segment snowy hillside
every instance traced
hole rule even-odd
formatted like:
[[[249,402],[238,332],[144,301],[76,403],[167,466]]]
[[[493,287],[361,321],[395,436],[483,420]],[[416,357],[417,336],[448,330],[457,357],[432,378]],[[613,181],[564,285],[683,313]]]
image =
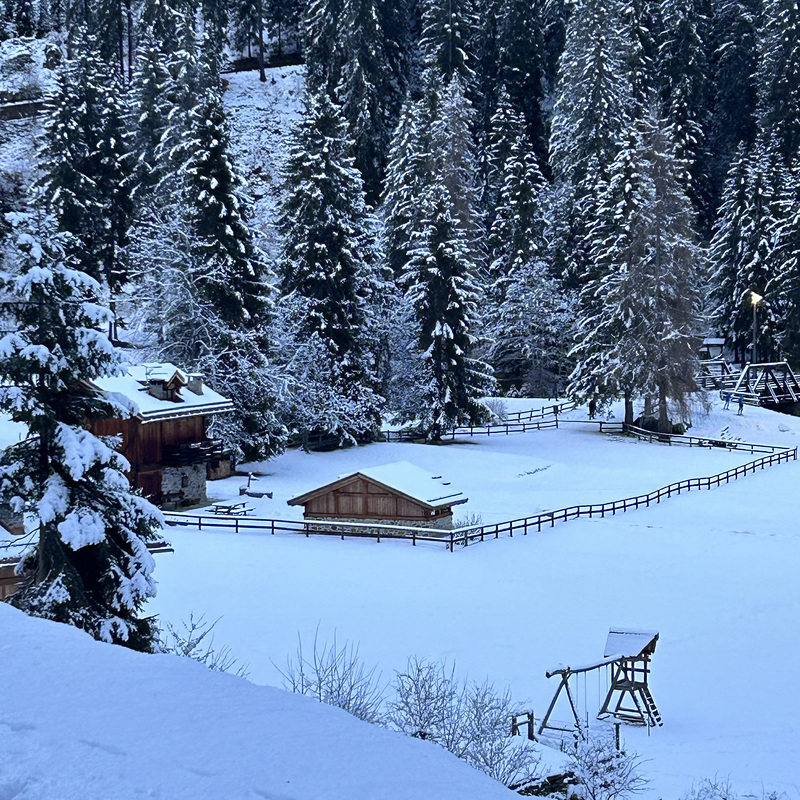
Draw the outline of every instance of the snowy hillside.
[[[231,151],[237,168],[247,183],[246,190],[253,201],[253,225],[261,234],[260,242],[269,255],[273,255],[276,244],[275,222],[277,205],[280,200],[287,145],[291,127],[301,116],[304,84],[304,67],[293,66],[269,69],[266,83],[260,83],[257,71],[226,74],[228,85],[224,97],[225,105],[231,121]]]
[[[505,789],[434,745],[369,726],[339,710],[271,688],[256,686],[240,678],[210,671],[191,660],[170,656],[149,656],[98,643],[73,628],[28,617],[0,603],[2,707],[0,711],[0,797],[9,800],[119,800],[148,797],[172,800],[209,798],[291,800],[466,800],[498,800],[513,796]]]

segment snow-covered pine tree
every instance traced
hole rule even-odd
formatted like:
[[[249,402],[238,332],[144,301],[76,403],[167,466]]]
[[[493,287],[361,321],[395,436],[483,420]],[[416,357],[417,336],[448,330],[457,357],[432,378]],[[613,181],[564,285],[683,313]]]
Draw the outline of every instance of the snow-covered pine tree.
[[[162,52],[166,55],[170,55],[178,49],[181,43],[180,35],[182,17],[187,9],[188,0],[141,0],[139,19],[140,29],[150,34],[154,41],[162,46]]]
[[[233,30],[232,45],[236,51],[246,53],[248,58],[253,58],[253,46],[258,45],[263,23],[263,5],[262,0],[236,0],[231,13]]]
[[[429,90],[424,97],[416,100],[408,96],[401,110],[399,121],[395,129],[388,157],[383,201],[381,208],[383,223],[384,250],[389,267],[394,275],[398,276],[407,263],[411,237],[419,228],[420,211],[418,199],[429,173],[430,128],[431,114],[430,102],[432,95]]]
[[[408,298],[413,306],[418,332],[418,345],[422,360],[420,393],[415,415],[429,439],[438,440],[448,429],[460,424],[478,424],[486,418],[486,408],[478,401],[494,385],[490,368],[471,356],[475,343],[474,330],[480,293],[474,278],[476,268],[473,246],[457,215],[452,212],[452,198],[443,181],[434,180],[420,200],[423,208],[424,227],[413,236],[409,262],[401,278]]]
[[[306,65],[306,78],[309,91],[315,94],[325,90],[332,98],[341,79],[341,71],[343,64],[343,56],[340,45],[340,33],[339,26],[344,0],[309,0],[305,13],[303,25],[304,29],[304,54]]]
[[[94,35],[94,41],[96,48],[96,53],[108,64],[118,70],[120,77],[124,80],[126,73],[125,51],[126,41],[126,8],[123,0],[93,0],[90,5],[91,30]]]
[[[545,182],[539,169],[536,157],[525,134],[520,131],[502,165],[500,193],[497,198],[496,209],[487,237],[489,289],[488,294],[499,308],[501,316],[507,293],[506,289],[512,283],[522,280],[516,273],[524,267],[537,260],[544,261],[545,251],[542,194]],[[497,335],[502,337],[502,326],[498,325]],[[500,346],[499,339],[494,347]]]
[[[775,277],[768,289],[776,297],[780,315],[778,322],[780,330],[778,336],[781,351],[793,365],[800,359],[800,169],[786,173],[776,201],[776,220],[773,233],[771,259],[772,269]]]
[[[70,258],[78,269],[106,285],[113,296],[127,281],[125,250],[132,211],[131,198],[132,170],[119,75],[94,54],[96,46],[92,37],[84,37],[74,61],[68,62],[60,78],[41,155],[43,200],[54,215],[60,230],[72,234],[67,243]]]
[[[137,200],[141,204],[163,177],[158,156],[160,143],[165,132],[170,110],[166,96],[166,90],[170,81],[170,74],[162,48],[149,31],[143,31],[136,57],[132,93],[132,106],[134,121],[132,128],[132,152],[135,159],[134,170]]]
[[[426,80],[428,106],[435,109],[429,129],[428,148],[425,152],[429,167],[422,177],[418,216],[414,221],[407,247],[409,258],[400,279],[413,306],[418,332],[419,351],[422,355],[424,383],[420,397],[419,417],[430,438],[439,438],[452,425],[481,419],[485,411],[478,400],[493,384],[490,368],[473,358],[477,305],[481,298],[477,276],[482,266],[482,255],[478,246],[480,219],[477,209],[476,164],[471,128],[473,112],[459,76],[455,73],[435,103],[430,98],[438,97],[434,70],[429,70]]]
[[[766,0],[764,8],[764,23],[760,33],[760,59],[756,79],[759,95],[759,125],[762,135],[768,140],[774,141],[784,165],[789,166],[798,162],[800,150],[800,7],[795,0]]]
[[[752,146],[756,137],[757,93],[755,75],[758,59],[758,16],[761,3],[756,0],[717,0],[714,11],[713,58],[715,98],[712,131],[716,157],[713,165],[715,186],[721,187],[739,145]]]
[[[473,0],[420,0],[422,12],[422,28],[419,44],[424,66],[428,69],[435,69],[440,78],[448,81],[455,73],[466,79],[472,78],[474,72],[470,58],[474,58],[473,45],[478,21],[474,8]]]
[[[275,414],[275,391],[263,391],[271,370],[268,360],[268,291],[262,261],[253,244],[251,232],[247,225],[241,183],[233,168],[228,154],[230,133],[221,98],[213,88],[208,88],[190,116],[190,128],[186,146],[188,157],[182,168],[180,207],[183,211],[183,220],[191,234],[189,249],[193,268],[188,277],[199,304],[211,310],[210,321],[215,330],[208,330],[205,336],[198,336],[188,362],[201,369],[212,386],[231,395],[235,408],[232,423],[226,428],[227,440],[238,446],[248,459],[267,457],[280,449],[282,436]]]
[[[299,336],[296,346],[314,354],[314,374],[332,383],[320,394],[319,401],[327,403],[306,411],[306,418],[292,420],[304,436],[312,433],[336,436],[342,444],[370,439],[378,428],[381,399],[373,392],[373,367],[366,335],[366,308],[376,267],[374,249],[375,223],[365,204],[362,179],[353,162],[345,121],[325,91],[308,95],[306,114],[295,130],[286,171],[287,194],[281,212],[280,228],[283,236],[283,252],[279,264],[280,290]]]
[[[212,71],[215,77],[221,72],[224,49],[228,43],[227,36],[229,17],[228,0],[201,0],[200,4],[203,22],[203,49],[205,57],[204,65]]]
[[[154,646],[153,620],[139,617],[145,602],[154,595],[153,562],[146,545],[162,522],[159,512],[141,497],[133,494],[124,472],[128,464],[106,443],[84,428],[86,419],[119,415],[128,412],[86,392],[85,383],[115,370],[118,356],[98,327],[109,323],[110,313],[102,306],[102,287],[87,274],[71,267],[63,245],[68,236],[46,230],[26,230],[20,221],[11,268],[2,275],[2,288],[14,330],[0,339],[0,409],[28,427],[29,438],[4,450],[0,467],[0,500],[16,510],[34,515],[38,520],[38,540],[20,563],[26,581],[9,602],[31,614],[78,626],[97,638],[147,652]]]
[[[541,166],[547,163],[546,121],[543,106],[545,98],[545,60],[544,37],[542,26],[544,0],[507,0],[501,4],[498,25],[498,37],[500,46],[497,79],[504,86],[515,109],[525,119],[525,131]]]
[[[632,422],[632,397],[655,391],[658,395],[659,431],[672,432],[667,401],[672,400],[683,409],[689,397],[696,389],[699,292],[697,278],[702,256],[693,228],[691,205],[680,180],[684,164],[677,155],[672,133],[653,103],[647,114],[634,127],[612,166],[593,230],[593,257],[599,262],[602,274],[583,289],[578,341],[573,353],[578,362],[572,377],[571,392],[579,397],[606,400],[617,394],[626,398],[626,422]]]
[[[377,0],[344,0],[340,21],[342,61],[341,77],[336,92],[343,116],[348,123],[349,135],[353,142],[355,163],[362,175],[367,202],[374,207],[378,201],[382,184],[385,159],[390,144],[391,130],[398,103],[397,91],[401,88],[394,83],[392,73],[387,68],[389,56]]]
[[[628,71],[627,55],[631,52],[630,29],[623,25],[623,6],[616,0],[585,0],[576,6],[569,21],[565,48],[560,60],[556,100],[551,129],[551,165],[556,183],[556,199],[552,211],[554,228],[560,235],[553,243],[555,267],[563,274],[568,284],[581,285],[590,269],[587,253],[580,248],[592,223],[598,188],[617,152],[620,133],[628,123],[634,105]]]
[[[695,207],[700,231],[708,235],[711,229],[717,202],[710,172],[710,138],[713,91],[707,48],[709,39],[710,7],[708,0],[663,0],[662,11],[665,22],[665,39],[660,49],[660,70],[665,116],[674,127],[679,156],[688,163],[687,189]]]
[[[500,381],[507,386],[525,387],[529,391],[550,391],[557,376],[565,370],[572,334],[570,329],[572,301],[549,274],[545,256],[543,193],[545,182],[538,167],[536,155],[522,131],[513,145],[503,167],[503,179],[495,216],[487,237],[489,288],[486,293],[490,305],[487,322],[491,346],[488,357]]]
[[[659,61],[659,44],[663,37],[663,22],[659,0],[628,0],[624,9],[623,25],[629,30],[629,38],[631,49],[627,59],[627,67],[634,104],[633,116],[637,117],[644,113],[651,94],[658,89],[658,76],[657,65]]]
[[[487,230],[490,230],[498,208],[505,178],[506,164],[514,147],[525,132],[525,120],[515,109],[504,86],[499,89],[497,108],[492,117],[487,137],[482,166],[482,182],[480,203],[485,217]]]
[[[777,325],[780,314],[778,299],[773,290],[773,281],[779,275],[772,253],[772,243],[777,217],[777,190],[773,182],[779,157],[759,141],[748,151],[742,144],[729,171],[711,244],[709,258],[714,275],[717,324],[730,345],[744,358],[752,338],[752,292],[764,297],[760,310],[759,357],[777,353]]]

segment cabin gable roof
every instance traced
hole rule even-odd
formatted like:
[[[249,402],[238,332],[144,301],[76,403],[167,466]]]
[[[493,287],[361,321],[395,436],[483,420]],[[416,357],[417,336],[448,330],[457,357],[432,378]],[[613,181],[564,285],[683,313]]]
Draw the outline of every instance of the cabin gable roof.
[[[435,511],[454,505],[465,503],[468,499],[462,493],[451,489],[448,482],[441,481],[441,476],[435,476],[408,462],[396,462],[376,467],[363,469],[340,477],[334,481],[305,493],[288,501],[289,505],[304,505],[315,498],[335,491],[344,487],[355,479],[362,479],[391,493],[400,496],[429,510]]]
[[[171,363],[147,363],[136,365],[125,365],[119,375],[97,378],[91,382],[91,388],[125,407],[131,408],[133,415],[143,423],[184,417],[207,416],[228,412],[233,409],[233,402],[203,384],[201,377],[184,372]]]

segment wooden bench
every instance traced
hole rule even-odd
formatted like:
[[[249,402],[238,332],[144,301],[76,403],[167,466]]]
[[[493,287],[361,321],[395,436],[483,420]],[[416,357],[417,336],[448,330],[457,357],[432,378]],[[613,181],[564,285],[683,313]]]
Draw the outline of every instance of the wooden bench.
[[[236,516],[243,516],[256,510],[243,502],[238,503],[226,503],[216,504],[212,506],[212,513],[217,515]]]

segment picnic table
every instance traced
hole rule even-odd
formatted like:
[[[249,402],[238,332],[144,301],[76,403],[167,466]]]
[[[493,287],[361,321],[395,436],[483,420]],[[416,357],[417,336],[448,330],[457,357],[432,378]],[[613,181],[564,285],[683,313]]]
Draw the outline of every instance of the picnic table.
[[[219,515],[236,516],[243,516],[249,513],[254,512],[254,508],[250,507],[244,502],[228,503],[217,503],[212,506],[212,513]]]

